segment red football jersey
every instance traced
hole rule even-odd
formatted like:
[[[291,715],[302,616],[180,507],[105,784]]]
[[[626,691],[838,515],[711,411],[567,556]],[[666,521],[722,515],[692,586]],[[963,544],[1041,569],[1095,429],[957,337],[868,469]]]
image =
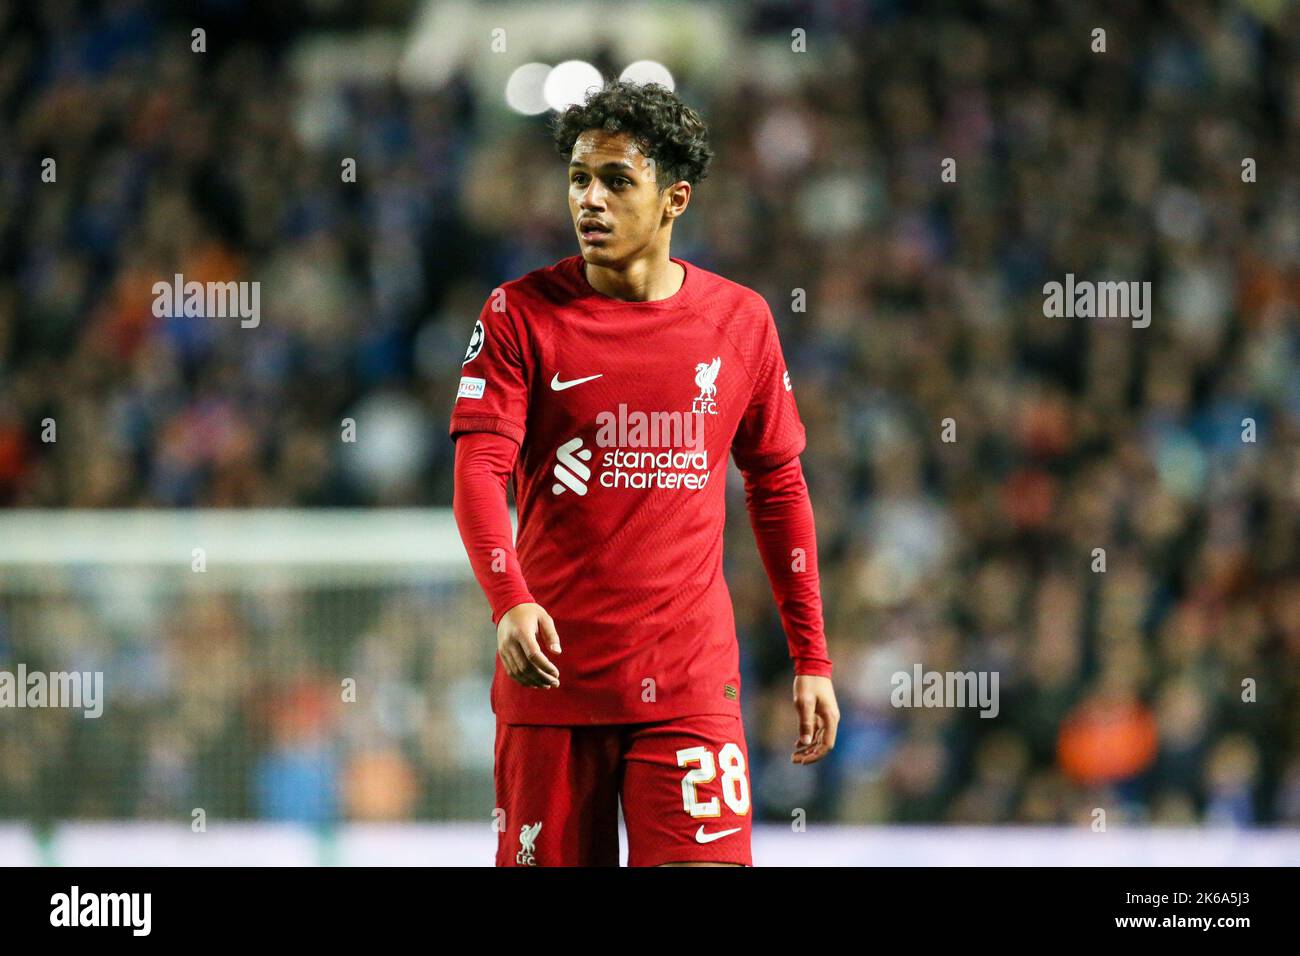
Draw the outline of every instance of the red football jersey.
[[[694,714],[739,714],[740,677],[733,609],[723,573],[726,468],[729,452],[742,468],[772,468],[800,454],[806,443],[771,312],[758,293],[678,259],[686,275],[679,292],[664,300],[624,302],[593,290],[578,256],[502,285],[489,298],[473,331],[451,420],[451,435],[488,430],[521,443],[514,474],[518,515],[517,554],[529,590],[554,619],[564,652],[548,655],[560,670],[560,687],[548,690],[522,687],[507,676],[498,657],[492,691],[492,709],[505,722],[541,724],[625,723],[667,720]]]

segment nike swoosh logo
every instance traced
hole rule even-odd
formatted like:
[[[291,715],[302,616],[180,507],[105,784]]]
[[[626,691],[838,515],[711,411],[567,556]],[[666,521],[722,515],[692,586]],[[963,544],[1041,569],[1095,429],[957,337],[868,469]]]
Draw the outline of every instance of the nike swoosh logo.
[[[741,827],[710,833],[706,833],[702,824],[695,834],[696,843],[706,844],[741,831]]]
[[[561,391],[592,380],[602,377],[603,373],[573,380],[566,382],[562,382],[559,378],[558,373],[556,373],[550,383],[552,390]]]

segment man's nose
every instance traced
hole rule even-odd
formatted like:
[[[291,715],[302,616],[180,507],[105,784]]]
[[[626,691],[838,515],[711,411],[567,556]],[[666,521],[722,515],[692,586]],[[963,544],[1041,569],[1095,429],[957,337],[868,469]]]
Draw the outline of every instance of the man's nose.
[[[605,190],[603,184],[593,179],[581,197],[580,204],[583,209],[599,210],[604,208]]]

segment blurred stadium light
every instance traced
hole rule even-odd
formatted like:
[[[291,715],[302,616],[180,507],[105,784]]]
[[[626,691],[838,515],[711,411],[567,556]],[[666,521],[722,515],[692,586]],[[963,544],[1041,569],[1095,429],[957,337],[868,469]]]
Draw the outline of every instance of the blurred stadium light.
[[[604,51],[621,66],[648,59],[668,65],[689,65],[691,75],[702,83],[744,65],[747,52],[740,46],[743,20],[748,12],[744,4],[666,0],[657,3],[603,2],[597,6],[571,2],[510,2],[485,4],[429,1],[414,19],[398,68],[402,81],[416,87],[440,87],[462,66],[472,69],[483,93],[502,90],[510,71],[521,62],[536,60],[554,64],[577,56]],[[465,50],[479,50],[495,28],[505,30],[505,55],[466,56]]]

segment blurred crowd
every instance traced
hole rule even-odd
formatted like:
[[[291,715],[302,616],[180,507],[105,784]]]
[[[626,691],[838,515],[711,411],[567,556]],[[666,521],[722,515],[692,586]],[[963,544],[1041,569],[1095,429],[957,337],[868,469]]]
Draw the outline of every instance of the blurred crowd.
[[[1270,0],[1095,5],[991,0],[917,12],[898,2],[726,4],[754,60],[706,83],[672,61],[679,92],[709,120],[717,159],[675,235],[675,254],[761,291],[775,312],[809,442],[803,459],[817,514],[828,634],[843,719],[835,754],[813,770],[789,764],[795,732],[784,638],[732,473],[727,574],[736,604],[757,812],[762,819],[859,822],[1092,823],[1097,817],[1162,824],[1297,825],[1300,812],[1300,8]],[[325,3],[258,25],[252,3],[194,4],[219,19],[203,55],[191,52],[191,20],[149,2],[0,4],[0,507],[51,508],[450,506],[452,454],[446,423],[473,319],[495,284],[574,253],[561,168],[540,118],[517,117],[471,82],[468,63],[436,91],[375,82],[306,89],[289,64],[298,31],[392,21],[397,3],[360,4],[341,25]],[[129,719],[109,734],[60,714],[0,714],[0,815],[172,816],[209,804],[236,816],[307,819],[482,816],[490,800],[490,622],[481,594],[460,585],[394,593],[173,599],[113,637],[96,636],[100,609],[87,599],[0,600],[0,670],[23,652],[98,660],[138,682]],[[262,321],[154,317],[151,287],[173,276],[261,282]],[[1067,277],[1153,283],[1153,321],[1045,317],[1043,285]],[[890,706],[891,675],[924,669],[999,673],[1000,714]],[[338,704],[340,679],[385,688],[356,718]],[[612,54],[574,49],[615,76]],[[807,30],[807,53],[790,52],[792,29]],[[342,159],[356,159],[356,183],[341,181]],[[339,440],[345,418],[357,422],[357,442]],[[57,180],[41,181],[43,158],[56,159]]]

